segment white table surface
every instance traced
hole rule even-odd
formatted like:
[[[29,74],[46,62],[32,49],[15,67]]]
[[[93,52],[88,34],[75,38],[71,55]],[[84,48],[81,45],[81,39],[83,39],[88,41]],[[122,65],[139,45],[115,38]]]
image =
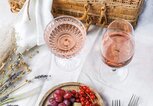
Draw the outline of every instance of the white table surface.
[[[136,95],[140,96],[140,106],[153,106],[153,82],[152,84],[153,78],[153,34],[153,18],[152,20],[153,14],[153,1],[151,0],[146,0],[145,8],[142,15],[141,15],[139,19],[137,28],[135,30],[135,36],[136,48],[135,55],[132,61],[129,65],[130,68],[129,73],[127,80],[123,83],[114,87],[109,87],[102,83],[97,80],[95,76],[99,73],[97,72],[96,74],[96,68],[94,64],[96,64],[96,51],[98,47],[97,45],[102,34],[102,30],[101,28],[97,28],[88,34],[91,36],[88,36],[86,44],[85,49],[83,49],[87,51],[82,64],[79,69],[81,73],[78,79],[74,79],[76,80],[70,78],[68,81],[75,81],[77,80],[91,86],[99,91],[99,92],[105,100],[105,102],[109,105],[112,99],[121,99],[123,106],[127,106],[127,104],[132,94],[136,94]],[[32,73],[28,76],[36,76],[34,75],[53,73],[54,68],[50,68],[52,65],[54,61],[52,59],[52,55],[46,46],[41,46],[39,49],[39,53],[33,57],[30,61],[28,61],[32,69]],[[46,87],[46,86],[42,84],[46,84],[51,82],[53,87],[55,85],[63,81],[55,80],[57,79],[53,79],[49,82],[44,82],[46,83],[41,82],[35,83],[35,86],[30,86],[30,85],[20,90],[19,89],[19,93],[37,86],[42,85],[40,92],[36,95],[32,97],[30,97],[26,99],[12,104],[22,106],[31,106],[38,105],[35,103],[38,103],[42,96],[43,92],[45,93],[51,86]],[[11,23],[16,17],[16,15],[11,13],[9,10],[9,6],[8,5],[7,0],[1,0],[0,3],[0,24],[1,28],[4,25]],[[56,76],[56,77],[60,77],[58,73],[58,70]],[[92,42],[91,44],[89,43]],[[91,67],[88,66],[90,65]]]

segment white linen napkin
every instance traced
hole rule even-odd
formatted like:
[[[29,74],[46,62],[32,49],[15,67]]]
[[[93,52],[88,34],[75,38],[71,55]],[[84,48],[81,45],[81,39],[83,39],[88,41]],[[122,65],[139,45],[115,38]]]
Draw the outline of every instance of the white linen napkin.
[[[51,11],[52,1],[53,0],[27,0],[24,5],[19,14],[17,21],[15,25],[16,33],[16,40],[18,48],[17,47],[17,52],[23,52],[27,49],[29,49],[36,45],[39,45],[44,44],[43,34],[44,32],[45,27],[53,18],[50,11]]]
[[[51,8],[52,0],[33,0],[29,1],[26,1],[26,2],[23,8],[19,14],[19,20],[15,26],[16,31],[17,35],[16,36],[17,40],[18,52],[22,52],[27,49],[29,49],[37,44],[38,45],[40,45],[44,43],[43,39],[43,35],[45,27],[49,22],[52,18],[53,19],[50,12]],[[49,81],[47,81],[45,82],[40,94],[38,99],[38,94],[37,96],[32,97],[24,102],[24,103],[32,106],[35,104],[35,106],[38,106],[43,96],[49,89],[58,84],[65,82],[76,82],[81,71],[81,69],[86,58],[86,57],[90,51],[97,37],[101,31],[101,28],[95,27],[93,27],[89,33],[86,41],[85,46],[82,51],[79,55],[81,61],[80,65],[77,69],[72,71],[73,72],[68,72],[63,69],[61,69],[57,66],[55,62],[55,58],[53,54],[51,52],[50,56],[51,55],[50,57],[46,56],[47,59],[51,59],[51,63],[50,64],[51,68],[49,70],[48,68],[49,75],[52,75],[52,79]],[[37,73],[36,70],[34,70],[36,74],[41,73],[42,73],[42,71],[43,67],[47,67],[49,66],[44,64],[42,67],[36,68],[35,63],[32,62],[33,66],[32,67],[31,65],[32,69],[37,69]],[[22,101],[17,103],[19,104],[19,105],[23,103]],[[29,7],[29,9],[29,16],[27,11]],[[40,64],[37,65],[41,64],[41,62],[35,62]]]

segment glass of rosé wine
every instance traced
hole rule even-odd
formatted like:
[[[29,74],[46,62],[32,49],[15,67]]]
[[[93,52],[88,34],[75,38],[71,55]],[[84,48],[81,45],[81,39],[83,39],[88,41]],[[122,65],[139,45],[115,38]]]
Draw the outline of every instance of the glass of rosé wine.
[[[79,66],[81,61],[79,57],[77,55],[82,49],[84,45],[86,37],[86,29],[83,24],[82,22],[75,18],[70,16],[60,16],[51,21],[47,26],[44,33],[44,38],[46,42],[47,45],[51,51],[55,56],[55,61],[59,67],[60,66],[63,70],[63,68],[67,70],[73,70]]]
[[[127,77],[128,75],[128,70],[129,68],[127,66],[131,61],[133,57],[135,49],[135,44],[133,36],[133,28],[131,24],[127,21],[122,19],[117,19],[119,20],[115,20],[111,23],[110,23],[103,36],[100,44],[101,48],[101,57],[103,62],[102,63],[100,70],[101,75],[100,75],[102,80],[108,84],[111,84],[123,82]]]

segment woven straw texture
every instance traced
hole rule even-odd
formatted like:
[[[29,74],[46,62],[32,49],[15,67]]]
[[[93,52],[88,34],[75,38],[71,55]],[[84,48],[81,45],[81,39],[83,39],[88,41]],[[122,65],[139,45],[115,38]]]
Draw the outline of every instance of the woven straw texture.
[[[136,25],[138,18],[138,17],[141,12],[143,5],[144,0],[54,0],[53,3],[53,5],[52,12],[55,17],[62,15],[70,15],[75,17],[86,23],[87,27],[88,26],[91,24],[95,24],[101,26],[106,26],[111,22],[116,19],[124,19],[129,21],[134,26]]]

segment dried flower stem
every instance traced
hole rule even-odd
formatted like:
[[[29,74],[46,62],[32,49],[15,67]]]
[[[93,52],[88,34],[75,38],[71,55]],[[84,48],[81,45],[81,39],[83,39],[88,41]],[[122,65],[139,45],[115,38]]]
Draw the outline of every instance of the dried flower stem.
[[[3,92],[9,88],[9,86],[11,86],[16,82],[20,80],[25,74],[25,72],[23,70],[22,72],[18,72],[17,74],[12,74],[14,75],[7,80],[6,81],[2,86],[0,89],[0,94],[3,93],[5,93]],[[13,76],[15,75],[15,77]],[[18,74],[18,73],[19,73],[20,74]],[[14,79],[11,79],[12,78]]]
[[[1,67],[0,68],[1,71],[4,67],[6,63],[2,63]]]
[[[27,84],[31,82],[32,81],[26,80],[23,82],[24,83],[19,86],[11,90],[4,95],[5,94],[1,95],[2,97],[1,102],[8,98],[10,94],[11,94],[21,88]]]
[[[41,86],[38,87],[33,89],[29,91],[16,96],[11,97],[0,103],[0,106],[2,106],[8,103],[14,102],[19,100],[24,99],[28,97],[32,96],[38,93],[39,93]]]
[[[28,81],[26,81],[19,86],[17,87],[15,87],[16,84],[22,80],[25,76],[27,74],[31,71],[28,66],[24,61],[22,57],[23,57],[22,54],[15,55],[14,53],[14,55],[10,55],[11,57],[11,58],[9,57],[5,63],[0,67],[1,70],[0,71],[1,75],[0,73],[0,80],[1,78],[0,83],[0,104],[4,102],[2,101],[8,100],[9,102],[9,98],[10,94],[11,94],[22,87],[28,83]]]

